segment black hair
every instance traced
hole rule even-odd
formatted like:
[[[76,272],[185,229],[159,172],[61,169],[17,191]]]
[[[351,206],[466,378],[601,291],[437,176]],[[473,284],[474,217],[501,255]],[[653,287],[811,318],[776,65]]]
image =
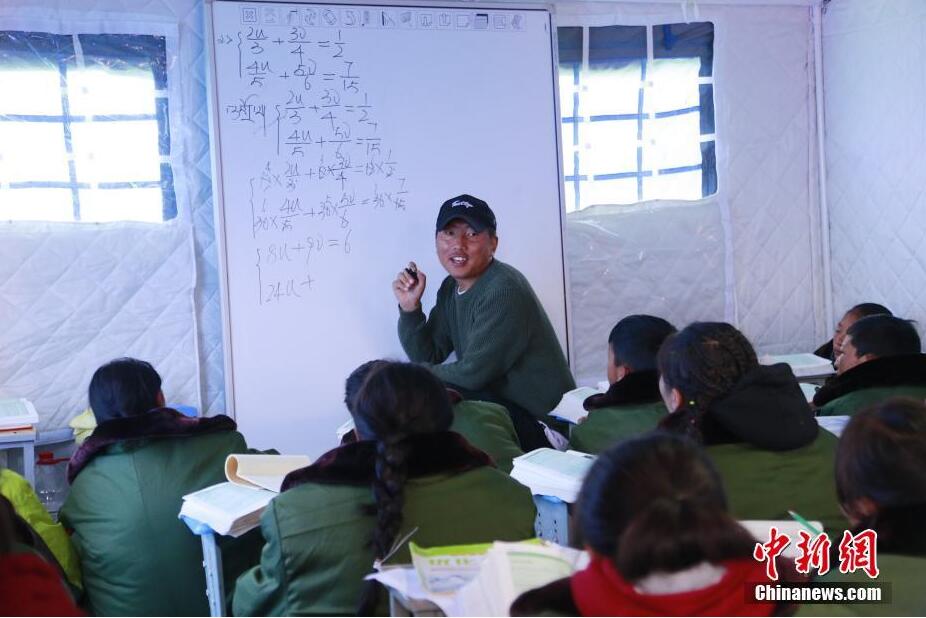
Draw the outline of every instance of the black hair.
[[[158,396],[161,390],[161,378],[155,369],[147,362],[131,358],[121,358],[110,362],[97,369],[91,379],[88,391],[89,403],[98,424],[113,419],[140,415],[158,407]]]
[[[846,512],[853,512],[859,499],[868,499],[876,505],[876,511],[862,518],[856,530],[873,529],[878,533],[878,548],[883,551],[926,556],[926,530],[922,527],[926,516],[926,405],[921,401],[910,398],[892,398],[855,414],[841,434],[836,453],[836,487],[839,500]]]
[[[749,372],[758,367],[757,355],[751,344],[743,334],[730,324],[721,322],[694,322],[677,333],[668,337],[660,349],[658,356],[658,367],[663,381],[668,387],[678,389],[684,398],[684,406],[702,417],[715,400],[723,397]]]
[[[620,320],[611,330],[608,341],[616,365],[624,365],[635,371],[655,370],[657,365],[657,355],[660,347],[667,337],[676,331],[675,327],[667,321],[658,317],[647,315],[630,315]]]
[[[584,481],[577,505],[578,530],[582,541],[597,553],[612,560],[618,571],[631,582],[656,571],[677,572],[704,561],[715,562],[751,556],[756,540],[727,512],[727,502],[720,476],[713,464],[700,446],[685,437],[661,432],[655,432],[614,446],[599,455]]]
[[[858,319],[870,316],[884,314],[892,317],[893,313],[886,307],[877,303],[865,302],[867,303],[861,303],[854,306],[845,313],[848,314],[852,314]]]
[[[364,363],[351,372],[345,382],[345,389],[344,404],[352,414],[354,406],[353,401],[362,386],[364,381],[371,371],[388,363],[388,361],[382,360],[372,360]]]
[[[369,511],[376,516],[376,524],[371,542],[376,559],[384,559],[389,553],[401,527],[409,448],[407,440],[410,436],[449,430],[453,420],[453,410],[444,384],[426,369],[415,364],[384,361],[370,369],[359,390],[353,398],[351,414],[362,438],[376,441],[375,479],[373,483],[374,507]],[[368,615],[375,611],[382,587],[372,580],[364,586],[358,609],[359,615]]]
[[[921,353],[921,341],[912,321],[888,315],[874,315],[859,319],[849,327],[847,334],[859,357],[869,354],[879,358],[899,355],[916,354]]]

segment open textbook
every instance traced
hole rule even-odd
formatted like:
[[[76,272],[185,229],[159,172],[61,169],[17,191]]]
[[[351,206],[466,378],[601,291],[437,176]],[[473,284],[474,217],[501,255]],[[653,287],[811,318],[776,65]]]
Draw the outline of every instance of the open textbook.
[[[217,534],[239,536],[258,525],[262,512],[279,491],[286,474],[312,463],[307,456],[292,456],[249,454],[228,455],[225,467],[227,482],[214,485],[184,496],[179,516],[199,521],[211,527]]]
[[[513,459],[511,477],[530,488],[532,494],[553,496],[570,503],[575,502],[585,476],[594,461],[594,456],[572,450],[563,452],[548,448],[540,448]]]
[[[39,423],[39,418],[34,406],[29,400],[22,398],[16,398],[14,399],[0,399],[0,430],[26,429]]]
[[[582,419],[586,417],[588,413],[584,408],[583,403],[589,396],[600,394],[600,391],[589,387],[580,387],[565,393],[556,408],[549,413],[552,416],[573,423],[577,423]]]
[[[588,556],[585,552],[549,543],[513,543],[495,542],[487,554],[476,577],[459,589],[453,606],[455,615],[466,616],[506,616],[513,601],[523,593],[551,582],[571,575],[576,571],[585,567],[588,562]]]
[[[834,374],[835,370],[831,360],[809,353],[799,353],[801,354],[777,355],[764,355],[759,358],[759,362],[764,365],[770,365],[780,363],[785,363],[789,365],[797,378],[808,377],[820,377]]]
[[[588,558],[585,552],[561,546],[537,539],[517,543],[497,542],[485,544],[426,548],[412,547],[413,568],[403,567],[388,567],[367,577],[379,581],[408,599],[430,601],[449,616],[506,616],[511,603],[523,592],[569,575],[587,565]]]
[[[231,454],[226,458],[225,467],[226,478],[231,482],[240,485],[266,489],[279,493],[284,477],[290,472],[307,466],[312,462],[308,456],[299,455]]]
[[[277,494],[268,490],[248,487],[225,482],[198,491],[184,496],[182,506],[179,515],[204,523],[217,533],[222,535],[239,536],[259,525],[260,517],[266,507]]]

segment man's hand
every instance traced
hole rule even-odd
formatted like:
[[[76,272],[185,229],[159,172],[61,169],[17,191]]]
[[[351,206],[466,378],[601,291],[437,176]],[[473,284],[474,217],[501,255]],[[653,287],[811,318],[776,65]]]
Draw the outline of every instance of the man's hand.
[[[409,312],[417,310],[421,307],[420,300],[425,290],[426,284],[426,277],[424,273],[418,269],[414,262],[409,262],[408,267],[400,271],[397,276],[392,285],[395,296],[402,311]]]

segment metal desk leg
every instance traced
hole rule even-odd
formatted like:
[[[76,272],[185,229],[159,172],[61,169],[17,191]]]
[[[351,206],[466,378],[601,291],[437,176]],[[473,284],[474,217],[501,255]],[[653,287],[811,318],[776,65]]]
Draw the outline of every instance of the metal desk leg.
[[[34,442],[33,442],[22,445],[23,455],[24,476],[33,488],[35,487],[35,451]]]
[[[565,546],[569,546],[569,523],[568,504],[558,498],[551,496],[533,495],[537,513],[535,524],[535,531],[538,537]]]
[[[200,534],[204,559],[203,564],[205,571],[208,603],[209,601],[210,616],[225,616],[225,594],[222,573],[222,566],[221,553],[217,546],[214,532]]]

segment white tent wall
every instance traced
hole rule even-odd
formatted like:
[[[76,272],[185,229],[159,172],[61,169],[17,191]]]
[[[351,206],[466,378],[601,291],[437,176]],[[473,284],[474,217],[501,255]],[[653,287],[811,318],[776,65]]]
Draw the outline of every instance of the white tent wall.
[[[694,319],[726,319],[739,325],[764,353],[809,349],[825,337],[819,250],[811,9],[807,6],[701,6],[696,13],[691,2],[684,13],[679,2],[643,4],[562,2],[557,5],[559,23],[664,23],[698,19],[716,22],[715,83],[719,193],[701,202],[647,204],[629,209],[603,205],[567,218],[567,250],[570,267],[574,362],[578,377],[586,382],[603,377],[604,341],[616,318],[636,311],[664,315],[680,326]],[[212,199],[206,96],[202,0],[5,0],[0,16],[9,20],[33,16],[59,22],[96,20],[111,29],[134,23],[172,24],[177,35],[176,62],[167,75],[179,92],[179,125],[171,124],[172,136],[183,144],[182,165],[174,168],[185,187],[177,221],[151,234],[125,225],[120,240],[115,228],[89,227],[79,233],[43,228],[7,228],[0,239],[0,299],[8,326],[0,335],[0,396],[27,396],[51,414],[47,427],[60,427],[86,405],[86,386],[93,369],[108,358],[129,354],[151,360],[164,376],[168,399],[198,405],[207,415],[225,410],[220,304]]]
[[[567,215],[566,241],[571,293],[571,315],[576,379],[587,385],[603,378],[607,335],[617,319],[631,313],[653,313],[682,326],[694,320],[727,320],[741,328],[763,354],[812,350],[826,338],[818,191],[812,14],[811,6],[741,6],[670,3],[559,3],[556,22],[561,26],[639,25],[711,20],[715,26],[714,79],[718,193],[699,202],[651,203],[630,208],[602,205]]]
[[[898,315],[918,320],[922,328],[926,316],[926,193],[923,182],[926,177],[926,57],[926,4],[920,0],[835,0],[828,5],[824,17],[824,69],[828,203],[830,211],[834,318],[838,320],[844,310],[857,303],[867,301],[883,303]]]
[[[167,400],[197,406],[208,412],[224,410],[221,323],[219,314],[217,262],[213,239],[209,146],[206,101],[202,3],[194,0],[107,0],[76,2],[60,0],[5,0],[0,8],[0,29],[44,29],[66,33],[78,23],[83,31],[168,33],[168,46],[172,146],[178,217],[167,224],[0,224],[0,295],[4,328],[0,330],[0,396],[24,396],[32,399],[41,413],[43,430],[65,428],[68,420],[87,406],[86,391],[93,369],[112,358],[129,355],[151,361],[162,375]]]

